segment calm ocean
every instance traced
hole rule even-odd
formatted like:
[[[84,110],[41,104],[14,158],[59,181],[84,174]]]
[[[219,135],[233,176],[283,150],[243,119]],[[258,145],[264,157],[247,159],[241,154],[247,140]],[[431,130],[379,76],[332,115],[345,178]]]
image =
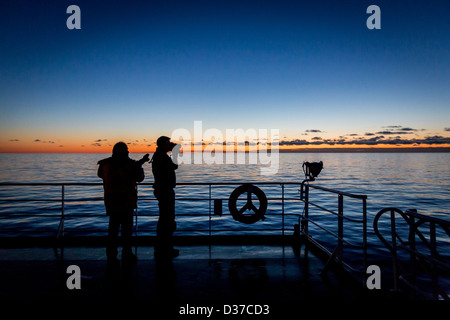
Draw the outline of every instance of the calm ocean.
[[[420,213],[450,220],[450,153],[280,153],[279,158],[280,163],[277,174],[269,176],[260,175],[261,166],[253,164],[180,165],[176,180],[181,183],[230,182],[300,182],[304,177],[301,165],[304,161],[323,161],[324,168],[314,184],[351,193],[367,195],[368,230],[372,230],[372,219],[379,210],[386,207],[396,207],[402,210],[415,209]],[[283,222],[279,216],[270,216],[281,212],[281,185],[259,185],[269,199],[266,219],[250,226],[236,222],[229,215],[227,198],[237,185],[213,187],[211,192],[214,199],[222,199],[223,216],[215,216],[210,220],[208,216],[210,205],[206,199],[209,192],[208,186],[177,186],[177,199],[204,199],[195,201],[181,200],[177,202],[178,234],[195,234],[200,229],[208,230],[209,225],[220,233],[236,232],[241,233],[249,232],[258,233],[260,228],[277,229],[284,223],[289,231],[298,220],[298,216],[286,216]],[[0,232],[1,236],[30,235],[54,235],[59,223],[61,186],[0,186]],[[107,154],[0,154],[0,182],[43,183],[100,183],[97,173],[97,160],[110,156]],[[102,186],[65,186],[65,234],[105,234],[107,223],[102,198]],[[154,234],[158,211],[157,204],[154,200],[151,186],[139,186],[140,201],[138,223],[138,231],[142,234]],[[285,186],[285,213],[302,214],[303,207],[299,201],[298,186]],[[337,211],[337,196],[322,195],[312,189],[311,198],[320,204]],[[361,201],[344,201],[344,215],[361,218]],[[320,213],[316,218],[332,228],[336,225],[336,218]],[[145,164],[146,183],[154,182],[150,165]],[[57,199],[53,202],[39,201],[17,202],[11,200],[16,198],[30,200]],[[359,232],[346,231],[346,236],[359,240]],[[133,159],[140,159],[143,154],[130,154]]]

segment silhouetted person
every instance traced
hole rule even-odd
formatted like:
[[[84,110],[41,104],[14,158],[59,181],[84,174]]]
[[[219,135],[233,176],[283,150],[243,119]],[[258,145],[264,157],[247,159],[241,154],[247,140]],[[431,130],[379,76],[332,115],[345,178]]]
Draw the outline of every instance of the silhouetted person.
[[[113,148],[112,156],[99,161],[98,176],[103,179],[104,197],[106,212],[109,217],[108,240],[106,251],[107,257],[109,263],[118,263],[117,254],[119,228],[121,228],[121,234],[123,243],[122,256],[122,261],[133,262],[137,261],[136,256],[132,253],[131,244],[133,221],[133,212],[137,207],[137,183],[143,181],[144,177],[144,172],[141,165],[150,159],[148,153],[139,161],[132,160],[128,156],[129,152],[127,146],[124,142],[117,142]]]
[[[170,258],[178,256],[179,251],[173,248],[173,242],[172,235],[176,229],[175,214],[175,194],[174,189],[176,185],[176,177],[175,170],[179,167],[172,160],[167,153],[172,150],[175,144],[170,142],[170,138],[162,135],[157,141],[157,148],[152,159],[152,170],[154,177],[154,194],[159,203],[159,218],[157,226],[157,239],[155,247],[155,257],[160,258]]]

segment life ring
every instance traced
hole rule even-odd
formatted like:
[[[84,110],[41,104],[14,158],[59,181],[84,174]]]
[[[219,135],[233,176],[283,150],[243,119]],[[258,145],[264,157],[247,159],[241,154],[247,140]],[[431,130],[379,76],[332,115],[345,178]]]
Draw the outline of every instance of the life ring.
[[[235,189],[231,194],[229,200],[229,210],[234,219],[235,220],[247,224],[252,224],[260,220],[264,220],[264,215],[266,211],[267,207],[267,199],[263,191],[257,187],[251,184],[243,184]],[[241,209],[237,210],[237,201],[240,195],[244,194],[242,193],[247,193],[247,202]],[[259,203],[259,208],[256,208],[252,201],[252,194],[255,194],[257,196]],[[254,212],[251,214],[243,214],[247,210],[251,210]]]

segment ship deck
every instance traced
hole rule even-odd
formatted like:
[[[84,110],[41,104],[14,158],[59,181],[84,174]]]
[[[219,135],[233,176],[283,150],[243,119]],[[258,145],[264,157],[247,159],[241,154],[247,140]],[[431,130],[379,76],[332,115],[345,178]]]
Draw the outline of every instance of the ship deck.
[[[290,199],[285,194],[284,183],[281,188],[281,197],[271,199],[280,205],[279,212],[270,213],[273,224],[250,230],[237,224],[231,231],[220,225],[221,220],[213,220],[216,216],[221,217],[223,204],[212,196],[211,187],[223,184],[204,184],[210,189],[206,199],[209,204],[208,213],[197,213],[206,223],[201,230],[183,230],[173,238],[181,255],[170,261],[156,261],[153,253],[154,231],[140,227],[143,220],[157,215],[136,214],[136,229],[132,244],[139,261],[133,265],[108,266],[106,256],[106,237],[84,230],[87,234],[79,235],[69,223],[71,218],[91,218],[89,214],[71,216],[65,209],[67,184],[61,184],[61,200],[61,211],[57,214],[47,215],[60,221],[55,236],[39,232],[27,233],[12,224],[12,235],[5,231],[0,238],[0,299],[5,300],[74,301],[93,302],[106,299],[137,301],[145,301],[143,305],[177,315],[184,306],[216,306],[215,310],[223,313],[224,305],[267,305],[271,308],[289,315],[308,305],[300,302],[326,301],[328,306],[332,303],[350,301],[352,306],[364,302],[372,304],[378,300],[396,302],[405,298],[398,289],[391,293],[392,283],[390,270],[395,256],[369,257],[367,236],[368,232],[366,197],[312,185],[301,185],[301,199]],[[429,223],[432,231],[438,226],[448,230],[448,223],[411,212],[403,212],[394,208],[385,208],[376,215],[377,220],[385,213],[395,222],[395,212],[402,217],[412,216],[422,224]],[[367,265],[374,262],[383,266],[382,289],[370,290],[366,287]],[[310,200],[310,190],[319,191],[337,197],[337,211],[326,208]],[[362,210],[359,216],[346,216],[343,208],[344,198],[357,200]],[[67,282],[72,276],[67,268],[74,265],[80,268],[80,289],[68,289]],[[285,211],[284,201],[298,201],[303,213]],[[436,232],[430,232],[431,252],[438,252]],[[24,213],[4,217],[16,222],[31,215]],[[96,199],[69,199],[73,201],[101,201]],[[202,199],[192,198],[180,198],[184,201],[197,201]],[[348,260],[344,252],[352,252],[352,259]],[[432,276],[433,283],[438,284],[439,278]],[[26,199],[18,201],[28,202],[34,199]],[[391,235],[396,235],[391,225]],[[185,214],[192,218],[194,214]]]
[[[298,251],[288,244],[249,244],[177,245],[181,255],[169,261],[159,261],[154,258],[153,247],[145,244],[133,248],[139,262],[130,265],[122,263],[116,267],[108,266],[104,246],[69,245],[59,249],[48,246],[19,246],[0,249],[0,296],[1,300],[16,299],[25,299],[53,301],[68,301],[81,300],[90,302],[105,299],[137,301],[144,301],[156,308],[176,314],[186,306],[216,306],[214,310],[223,315],[223,304],[266,305],[281,312],[286,312],[298,307],[298,303],[304,301],[363,301],[369,299],[373,303],[374,296],[344,276],[337,270],[330,270],[322,274],[325,262],[303,245]],[[72,274],[66,271],[71,264],[80,267],[80,289],[69,289],[66,282]]]

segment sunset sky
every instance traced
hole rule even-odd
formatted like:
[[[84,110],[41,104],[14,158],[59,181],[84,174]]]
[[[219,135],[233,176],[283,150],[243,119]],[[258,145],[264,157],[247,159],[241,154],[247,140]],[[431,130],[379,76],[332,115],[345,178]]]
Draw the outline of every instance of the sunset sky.
[[[403,147],[450,147],[450,1],[380,1],[376,0],[332,1],[153,1],[47,0],[33,1],[7,0],[0,3],[0,152],[109,152],[116,141],[129,142],[131,152],[152,152],[155,147],[155,140],[161,135],[169,136],[177,128],[194,131],[194,121],[202,121],[203,129],[214,128],[223,132],[227,129],[279,129],[280,148]],[[381,29],[368,30],[366,8],[373,3],[381,8]],[[69,30],[66,25],[68,5],[77,4],[81,10],[81,29]]]

